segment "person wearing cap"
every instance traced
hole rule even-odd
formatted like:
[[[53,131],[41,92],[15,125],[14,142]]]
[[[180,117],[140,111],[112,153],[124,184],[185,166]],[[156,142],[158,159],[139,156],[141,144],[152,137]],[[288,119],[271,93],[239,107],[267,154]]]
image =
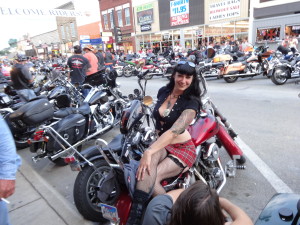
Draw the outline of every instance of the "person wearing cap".
[[[94,53],[93,54],[93,49],[92,45],[87,45],[83,47],[83,51],[85,52],[84,57],[87,58],[90,64],[90,68],[86,71],[86,75],[87,77],[93,74],[97,73],[98,69],[98,60]]]
[[[12,84],[17,93],[22,101],[27,102],[32,99],[36,97],[35,93],[34,92],[30,87],[31,86],[33,82],[33,78],[30,72],[28,67],[25,65],[27,62],[27,57],[25,56],[18,56],[16,59],[16,64],[15,64],[10,72],[11,76]]]

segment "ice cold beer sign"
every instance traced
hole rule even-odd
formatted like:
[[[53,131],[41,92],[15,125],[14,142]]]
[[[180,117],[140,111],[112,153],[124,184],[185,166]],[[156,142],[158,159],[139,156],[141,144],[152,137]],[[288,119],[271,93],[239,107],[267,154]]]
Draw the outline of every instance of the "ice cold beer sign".
[[[225,0],[227,1],[223,1],[215,3],[209,4],[209,21],[220,20],[235,17],[239,17],[240,15],[240,0]]]
[[[170,22],[171,26],[175,26],[189,23],[189,0],[176,0],[174,1],[170,1],[170,17],[171,15]]]

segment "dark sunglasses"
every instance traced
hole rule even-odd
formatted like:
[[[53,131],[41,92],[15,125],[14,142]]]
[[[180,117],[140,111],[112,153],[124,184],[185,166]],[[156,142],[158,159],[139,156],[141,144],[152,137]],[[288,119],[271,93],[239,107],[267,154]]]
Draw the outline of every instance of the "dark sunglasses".
[[[196,66],[193,62],[187,61],[180,61],[176,64],[181,65],[183,65],[187,63],[190,64],[188,65],[195,68]]]

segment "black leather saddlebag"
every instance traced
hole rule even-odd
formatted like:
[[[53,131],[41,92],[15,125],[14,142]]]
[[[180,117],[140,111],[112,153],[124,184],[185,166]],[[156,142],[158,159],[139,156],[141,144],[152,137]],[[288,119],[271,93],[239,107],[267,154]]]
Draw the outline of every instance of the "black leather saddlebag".
[[[68,143],[72,145],[79,141],[83,136],[84,136],[86,128],[86,119],[83,115],[79,114],[72,114],[67,116],[61,120],[57,123],[53,125],[53,129],[60,134],[60,136],[64,138]],[[62,149],[62,148],[58,142],[50,135],[49,136],[49,140],[47,146],[47,150],[52,151],[56,151]],[[67,148],[69,147],[63,140],[56,135],[55,137]]]
[[[51,103],[45,98],[41,98],[29,102],[25,104],[18,109],[14,112],[9,115],[9,119],[11,123],[11,125],[15,128],[20,128],[28,126],[36,126],[52,118],[54,113],[53,107]]]

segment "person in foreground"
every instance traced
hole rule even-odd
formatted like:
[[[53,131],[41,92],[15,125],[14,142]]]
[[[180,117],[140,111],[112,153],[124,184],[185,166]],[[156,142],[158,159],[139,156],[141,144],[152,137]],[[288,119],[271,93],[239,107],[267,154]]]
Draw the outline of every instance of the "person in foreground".
[[[15,190],[15,185],[16,173],[21,163],[21,158],[17,155],[14,140],[11,134],[10,130],[5,122],[1,116],[0,117],[0,147],[0,225],[9,225],[8,211],[5,199],[13,194]]]
[[[173,177],[185,171],[195,163],[196,155],[195,146],[188,131],[186,130],[199,112],[201,107],[201,100],[200,98],[201,92],[194,62],[180,61],[174,70],[169,83],[158,91],[157,98],[157,103],[154,109],[153,116],[156,121],[155,127],[158,133],[158,138],[144,153],[140,161],[140,164],[136,174],[137,180],[136,189],[133,195],[131,210],[127,225],[137,225],[141,224],[141,219],[145,208],[150,197],[166,193],[160,182],[167,178]]]
[[[185,190],[179,189],[171,191],[164,195],[160,195],[151,200],[145,213],[142,225],[215,225],[253,225],[252,221],[244,211],[226,199],[219,197],[214,189],[212,189],[201,181],[197,181]],[[228,214],[230,222],[226,222],[227,219],[223,211]]]

